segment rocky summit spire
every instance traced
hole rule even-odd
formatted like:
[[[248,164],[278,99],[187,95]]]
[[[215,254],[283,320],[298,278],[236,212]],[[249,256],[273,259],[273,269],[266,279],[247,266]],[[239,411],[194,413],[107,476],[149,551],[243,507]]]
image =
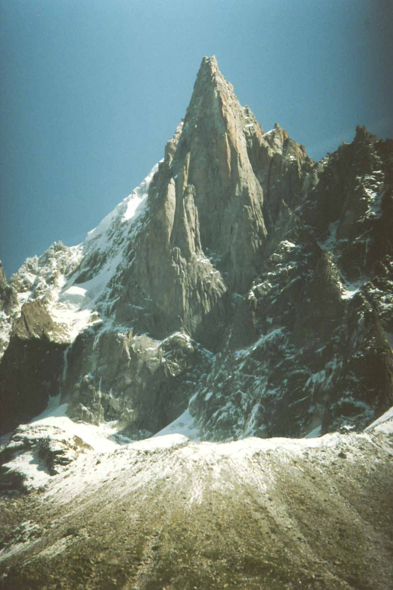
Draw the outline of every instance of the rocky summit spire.
[[[218,63],[215,56],[208,57],[204,56],[202,60],[197,76],[194,86],[194,90],[201,87],[203,93],[209,85],[216,85],[220,79],[224,79],[219,69]]]
[[[267,235],[263,212],[263,191],[250,162],[244,130],[247,125],[247,114],[238,101],[231,86],[220,73],[214,57],[203,59],[186,116],[166,148],[165,156],[150,191],[151,216],[149,226],[155,231],[146,231],[136,248],[131,282],[139,284],[155,302],[160,325],[173,328],[176,323],[193,335],[205,330],[206,319],[221,313],[228,288],[242,292],[246,290],[259,264],[262,246]]]
[[[229,102],[229,93],[233,95],[230,97],[231,103],[233,98],[237,100],[233,93],[233,87],[228,83],[220,72],[216,58],[214,56],[203,58],[194,86],[193,92],[187,112],[186,118],[193,119],[199,116],[201,110],[209,108],[209,101],[211,106],[219,98],[224,102]]]
[[[244,148],[243,129],[248,122],[245,111],[240,104],[234,92],[233,86],[226,80],[220,71],[216,58],[212,56],[203,58],[194,87],[193,92],[184,122],[185,126],[189,125],[191,128],[197,124],[210,131],[215,128],[218,133],[227,135],[232,146],[238,150]]]
[[[201,76],[208,75],[212,76],[217,73],[222,76],[220,71],[216,57],[214,55],[209,57],[207,56],[203,57],[200,68],[197,75],[197,81]]]

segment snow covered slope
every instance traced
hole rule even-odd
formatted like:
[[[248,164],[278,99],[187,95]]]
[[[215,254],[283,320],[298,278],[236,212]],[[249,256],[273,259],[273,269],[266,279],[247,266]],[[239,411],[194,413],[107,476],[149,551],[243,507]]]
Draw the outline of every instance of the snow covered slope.
[[[76,424],[63,416],[45,416],[17,430],[4,452],[8,461],[3,467],[2,486],[8,490],[1,500],[0,588],[132,588],[170,589],[215,588],[267,588],[370,589],[389,590],[392,578],[392,518],[391,487],[393,483],[393,426],[392,409],[362,434],[330,434],[314,439],[249,439],[227,443],[194,442],[180,434],[165,434],[142,441],[130,442],[114,434],[110,427]],[[26,488],[30,490],[28,498],[18,495]]]
[[[154,174],[158,168],[157,164],[144,181],[109,214],[102,221],[97,228],[89,232],[85,241],[80,245],[69,248],[58,242],[39,258],[28,259],[15,275],[11,277],[10,285],[17,291],[18,305],[13,313],[20,314],[21,307],[30,301],[41,301],[53,319],[57,337],[68,343],[73,342],[80,332],[96,322],[103,321],[98,314],[106,299],[108,286],[119,271],[119,267],[127,265],[126,252],[130,240],[137,234],[147,209],[147,196],[149,185]]]

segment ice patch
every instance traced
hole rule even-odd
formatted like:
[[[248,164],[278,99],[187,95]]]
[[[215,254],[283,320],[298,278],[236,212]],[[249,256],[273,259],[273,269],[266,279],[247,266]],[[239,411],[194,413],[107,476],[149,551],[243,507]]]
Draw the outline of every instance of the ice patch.
[[[366,428],[365,432],[376,430],[379,432],[382,432],[386,434],[393,434],[393,407],[388,410],[381,416]]]
[[[85,298],[89,300],[89,305],[97,300],[101,295],[116,272],[118,266],[123,258],[123,253],[119,252],[114,257],[110,257],[109,259],[96,276],[90,280],[80,284],[78,288],[82,288],[85,292]]]
[[[87,291],[84,287],[74,285],[70,287],[62,293],[59,297],[59,301],[66,303],[69,307],[73,306],[80,307],[85,301]]]
[[[307,439],[317,438],[320,437],[322,429],[322,425],[319,425],[309,432],[305,437]]]
[[[340,222],[340,220],[335,221],[337,222],[331,222],[329,226],[329,231],[328,236],[325,241],[321,242],[318,242],[319,246],[324,250],[331,251],[333,250],[337,240],[337,234]]]
[[[31,294],[31,291],[25,291],[27,292],[19,293],[17,294],[17,298],[20,305],[23,305],[29,298]]]
[[[356,289],[344,289],[341,293],[341,298],[344,300],[350,299],[354,297],[359,291],[359,288],[354,288]]]
[[[195,421],[188,408],[182,415],[155,435],[154,434],[154,438],[163,436],[176,434],[184,436],[191,440],[196,441],[201,441],[199,429],[195,426]]]
[[[46,418],[51,417],[64,416],[66,409],[66,405],[60,405],[61,397],[60,392],[58,395],[50,397],[49,398],[46,409],[40,414],[32,418],[31,423],[37,422]]]
[[[143,201],[147,198],[147,193],[146,193],[142,195],[136,195],[128,201],[126,209],[122,217],[122,221],[125,222],[125,221],[129,221],[135,217],[139,207]]]

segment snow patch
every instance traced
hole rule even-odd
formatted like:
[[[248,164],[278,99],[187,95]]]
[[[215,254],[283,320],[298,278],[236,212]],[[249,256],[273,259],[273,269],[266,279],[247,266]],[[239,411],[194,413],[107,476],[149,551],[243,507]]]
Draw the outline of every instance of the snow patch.
[[[186,437],[191,440],[196,441],[201,441],[200,431],[195,424],[195,420],[188,408],[182,415],[155,435],[154,434],[154,438],[175,434],[181,436],[179,435]]]
[[[365,431],[366,432],[374,430],[388,434],[393,434],[393,407],[388,410],[381,416],[366,428]]]
[[[341,298],[344,300],[352,299],[361,289],[364,283],[364,281],[357,281],[355,282],[346,282],[346,285],[340,284],[341,294]]]
[[[112,422],[104,423],[98,426],[81,422],[75,422],[66,416],[68,404],[63,404],[51,410],[49,406],[40,416],[38,416],[29,423],[35,426],[44,426],[59,429],[71,436],[77,436],[96,451],[101,452],[111,452],[122,446],[110,437],[118,432],[117,422]],[[59,399],[58,395],[55,399],[51,399],[54,406]],[[55,432],[50,431],[52,436],[57,437]]]
[[[328,237],[322,242],[318,242],[319,246],[324,250],[331,251],[333,250],[337,240],[337,233],[339,228],[340,220],[335,221],[337,222],[332,222],[330,223],[328,233]]]
[[[319,425],[309,432],[305,437],[307,439],[317,438],[320,437],[322,430],[322,425]]]
[[[295,244],[286,240],[280,242],[279,247],[281,247],[285,249],[286,250],[290,251],[297,247]]]
[[[65,290],[59,297],[59,301],[66,303],[69,307],[73,306],[80,307],[85,301],[87,291],[84,287],[74,285]]]

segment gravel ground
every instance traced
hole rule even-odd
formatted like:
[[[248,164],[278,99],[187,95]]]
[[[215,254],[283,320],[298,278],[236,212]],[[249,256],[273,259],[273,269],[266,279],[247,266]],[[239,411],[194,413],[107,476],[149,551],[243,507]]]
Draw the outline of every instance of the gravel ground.
[[[111,453],[84,452],[59,474],[51,477],[46,485],[27,494],[10,491],[2,494],[0,505],[0,588],[10,590],[66,588],[85,589],[163,590],[228,589],[244,590],[313,589],[390,590],[393,586],[393,435],[377,429],[363,434],[329,435],[315,440],[253,439],[229,443],[195,443],[179,435],[127,445]]]

